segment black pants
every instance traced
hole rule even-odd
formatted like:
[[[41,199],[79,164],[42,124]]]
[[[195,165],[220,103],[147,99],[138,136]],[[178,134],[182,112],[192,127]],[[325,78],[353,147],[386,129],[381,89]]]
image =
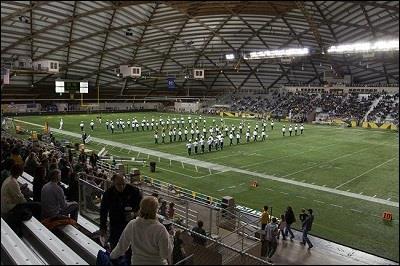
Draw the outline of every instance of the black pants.
[[[18,204],[6,214],[4,215],[4,219],[10,227],[18,236],[22,236],[22,222],[30,219],[32,215],[37,219],[40,221],[41,219],[41,204],[38,202],[27,202],[19,204]]]

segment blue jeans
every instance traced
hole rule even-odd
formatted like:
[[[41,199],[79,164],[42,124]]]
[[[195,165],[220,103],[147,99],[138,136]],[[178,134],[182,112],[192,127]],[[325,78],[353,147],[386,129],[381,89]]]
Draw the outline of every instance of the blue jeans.
[[[313,246],[311,242],[308,238],[307,236],[308,232],[309,231],[305,228],[303,228],[303,232],[302,239],[304,245],[307,241],[307,243],[309,247]]]
[[[288,235],[289,232],[291,236],[291,238],[294,238],[294,235],[291,229],[291,224],[287,224],[285,230],[285,236],[289,236]]]

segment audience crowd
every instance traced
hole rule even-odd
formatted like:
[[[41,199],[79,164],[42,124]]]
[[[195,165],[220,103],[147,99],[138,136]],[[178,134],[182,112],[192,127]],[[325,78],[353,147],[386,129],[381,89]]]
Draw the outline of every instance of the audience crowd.
[[[371,107],[372,103],[382,95],[379,93],[373,93],[367,96],[362,96],[356,93],[352,93],[341,95],[326,93],[289,92],[285,94],[274,91],[274,92],[266,97],[245,95],[247,96],[240,96],[232,95],[230,100],[231,104],[231,111],[244,112],[269,112],[275,117],[289,117],[292,121],[303,122],[307,120],[307,116],[311,114],[315,111],[327,113],[330,118],[339,118],[347,120],[356,120],[361,122]],[[398,92],[396,95],[388,95],[383,92],[383,99],[379,103],[373,110],[368,117],[370,121],[382,122],[388,119],[398,125],[399,118],[398,114],[399,100]]]

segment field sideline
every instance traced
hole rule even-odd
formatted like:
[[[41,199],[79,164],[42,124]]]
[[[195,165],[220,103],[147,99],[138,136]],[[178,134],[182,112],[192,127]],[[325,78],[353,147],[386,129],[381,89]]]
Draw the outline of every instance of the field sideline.
[[[268,122],[267,141],[229,146],[229,139],[225,137],[225,149],[189,157],[194,159],[249,171],[318,186],[351,192],[398,203],[399,192],[398,149],[398,134],[392,132],[360,129],[305,125],[305,130],[302,136],[281,137],[281,123],[275,122],[275,128],[272,132]],[[265,204],[273,207],[273,214],[277,216],[290,204],[297,213],[302,208],[313,208],[316,214],[316,218],[312,233],[328,239],[398,261],[399,257],[398,216],[398,208],[354,198],[346,197],[313,189],[256,177],[250,174],[240,173],[232,171],[220,172],[184,164],[149,155],[148,159],[157,161],[157,172],[149,174],[148,169],[140,169],[145,174],[217,197],[233,195],[238,203],[258,210]],[[104,122],[108,119],[135,117],[140,121],[145,115],[148,119],[153,116],[157,119],[161,114],[165,120],[168,115],[172,118],[175,114],[149,113],[102,114],[102,126],[96,124],[96,130],[91,133],[89,125],[90,119],[95,119],[96,115],[64,115],[64,130],[79,133],[79,121],[84,120],[86,132],[94,137],[164,152],[175,155],[188,157],[184,143],[154,144],[153,131],[132,132],[127,128],[125,133],[119,132],[113,135],[106,131]],[[42,125],[46,119],[51,127],[58,128],[58,123],[61,116],[38,116],[36,117],[16,117],[25,121]],[[124,149],[107,147],[108,151],[114,155],[148,157]],[[387,210],[392,211],[395,219],[391,224],[384,223],[381,218],[382,212]],[[250,180],[259,180],[260,188],[254,189],[249,187]],[[100,150],[102,146],[97,143],[91,143],[88,148]],[[238,123],[240,119],[225,119],[229,125]],[[213,118],[218,122],[220,117],[207,117],[207,126]],[[252,130],[257,121],[249,120]],[[20,124],[25,128],[37,128]]]

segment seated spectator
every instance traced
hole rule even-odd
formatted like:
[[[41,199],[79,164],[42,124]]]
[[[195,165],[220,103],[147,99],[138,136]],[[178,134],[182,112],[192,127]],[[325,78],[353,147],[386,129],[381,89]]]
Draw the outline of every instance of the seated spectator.
[[[13,159],[15,164],[17,164],[23,166],[24,164],[24,162],[19,152],[17,147],[14,147],[11,151],[11,159]]]
[[[206,245],[207,239],[200,236],[196,234],[194,234],[192,235],[193,241],[193,243],[204,246]],[[194,227],[192,230],[197,233],[202,235],[206,236],[206,232],[203,228],[203,223],[200,219],[197,223],[197,227]]]
[[[173,231],[168,232],[165,226],[160,223],[156,218],[158,203],[156,198],[151,196],[146,196],[140,203],[139,217],[129,222],[122,233],[117,245],[111,253],[110,258],[115,259],[125,254],[130,245],[132,250],[131,265],[166,265],[172,262],[170,260],[173,248],[173,240],[171,234]]]
[[[167,213],[167,203],[164,199],[161,203],[161,205],[159,209],[159,214],[163,216],[164,218],[168,218]]]
[[[19,185],[17,179],[22,175],[23,171],[23,167],[19,164],[14,164],[11,168],[9,177],[5,179],[2,185],[1,190],[1,215],[14,231],[18,234],[20,234],[20,226],[22,221],[30,219],[32,215],[39,219],[40,219],[40,203],[36,202],[28,202],[22,193]]]
[[[41,194],[42,212],[42,219],[51,218],[59,216],[69,216],[77,222],[79,207],[77,202],[66,202],[63,189],[58,185],[61,179],[61,175],[60,170],[54,169],[50,174],[50,178],[48,183],[43,186]]]
[[[10,158],[7,158],[2,166],[1,175],[1,179],[0,188],[6,178],[10,176],[10,171],[12,167],[15,163],[13,162],[15,161]]]

